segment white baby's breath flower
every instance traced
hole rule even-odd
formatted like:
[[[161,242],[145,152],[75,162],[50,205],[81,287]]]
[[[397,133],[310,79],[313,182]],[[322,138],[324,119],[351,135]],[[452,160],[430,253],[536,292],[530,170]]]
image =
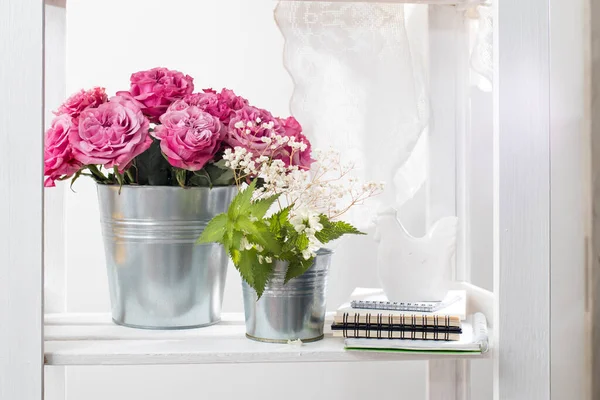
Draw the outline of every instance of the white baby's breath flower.
[[[266,263],[271,264],[273,261],[271,257],[267,256],[265,258]]]
[[[258,258],[259,264],[263,264],[264,262],[264,257],[262,255],[258,255]]]

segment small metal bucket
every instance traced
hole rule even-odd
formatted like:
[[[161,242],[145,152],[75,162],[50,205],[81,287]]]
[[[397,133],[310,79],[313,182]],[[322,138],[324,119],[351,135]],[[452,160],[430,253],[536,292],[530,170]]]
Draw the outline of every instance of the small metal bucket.
[[[115,323],[135,328],[154,329],[182,329],[210,325],[219,322],[229,257],[221,246],[216,244],[196,245],[196,241],[209,221],[216,215],[226,211],[236,192],[236,187],[188,188],[153,186],[114,186],[97,184],[113,319]]]
[[[275,263],[274,272],[261,298],[257,302],[257,294],[247,283],[243,281],[243,294],[245,310],[246,336],[251,339],[264,342],[277,343],[286,343],[290,340],[295,340],[299,339],[305,342],[317,341],[323,338],[323,334],[326,310],[326,292],[327,278],[332,252],[324,249],[319,251],[312,267],[304,274],[284,284],[284,280],[287,269],[287,263],[279,261]]]

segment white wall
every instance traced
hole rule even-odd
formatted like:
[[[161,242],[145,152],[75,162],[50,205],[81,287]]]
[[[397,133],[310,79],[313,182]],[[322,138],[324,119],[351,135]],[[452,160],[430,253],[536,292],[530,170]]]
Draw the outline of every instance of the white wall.
[[[146,0],[141,7],[139,0],[69,0],[67,14],[67,93],[96,85],[106,86],[108,93],[127,88],[130,72],[158,66],[181,70],[195,77],[196,88],[228,86],[257,105],[283,116],[289,114],[288,105],[292,90],[292,81],[282,65],[283,40],[273,20],[273,1],[226,0],[194,2],[187,0]],[[205,396],[218,398],[279,399],[284,393],[288,400],[311,398],[360,399],[371,393],[366,386],[355,385],[358,375],[371,387],[401,384],[407,400],[425,399],[426,363],[422,362],[368,364],[305,364],[169,367],[85,367],[68,369],[68,400],[125,399],[195,399]],[[64,185],[67,286],[66,309],[71,312],[109,312],[109,299],[94,184],[81,178],[72,192]],[[334,263],[329,294],[329,308],[335,308],[357,286],[378,286],[373,259],[364,239],[352,238],[341,245],[338,252],[362,246],[361,251],[344,258],[353,260],[357,267],[347,274],[341,257]],[[229,272],[223,311],[234,312],[243,311],[240,278],[232,267]],[[378,398],[397,398],[397,389],[382,389]],[[221,392],[224,388],[230,392],[227,396]]]

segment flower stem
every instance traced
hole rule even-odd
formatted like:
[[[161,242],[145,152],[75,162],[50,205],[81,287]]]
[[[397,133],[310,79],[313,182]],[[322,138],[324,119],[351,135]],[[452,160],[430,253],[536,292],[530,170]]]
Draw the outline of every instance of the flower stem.
[[[175,172],[176,179],[180,187],[185,188],[186,186],[186,179],[187,171],[182,169],[177,169]]]
[[[92,164],[93,165],[88,165],[87,168],[92,174],[95,179],[101,183],[104,183],[108,180],[104,174],[99,170],[97,166]]]
[[[136,183],[135,178],[134,180],[133,172],[132,174],[131,169],[128,169],[125,173],[127,177],[128,178],[130,183]]]

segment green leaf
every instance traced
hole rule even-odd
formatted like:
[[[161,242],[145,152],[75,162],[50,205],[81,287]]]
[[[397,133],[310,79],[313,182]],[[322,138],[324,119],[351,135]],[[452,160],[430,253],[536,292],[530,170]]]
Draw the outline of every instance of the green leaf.
[[[235,221],[234,228],[236,230],[243,231],[248,236],[250,241],[263,247],[267,252],[277,254],[280,250],[280,246],[273,234],[262,221],[252,221],[249,217],[242,215]]]
[[[189,187],[212,187],[212,182],[208,174],[203,168],[202,170],[193,172],[187,183]]]
[[[308,248],[309,242],[308,238],[305,233],[298,234],[291,226],[287,229],[288,235],[284,245],[281,251],[286,253],[289,252],[297,254],[304,250]]]
[[[249,211],[252,216],[259,219],[262,219],[268,211],[275,201],[277,201],[280,195],[281,194],[276,194],[276,195],[263,199],[253,202],[250,207]]]
[[[225,160],[221,159],[219,162],[206,164],[203,169],[209,177],[213,186],[230,186],[235,184],[234,176],[234,172],[231,168],[225,167]]]
[[[229,253],[232,261],[236,267],[237,268],[239,269],[238,266],[239,263],[241,258],[241,253],[240,251],[236,249],[230,248],[230,252]]]
[[[257,293],[258,299],[260,299],[268,282],[272,275],[274,267],[274,265],[263,260],[262,264],[258,262],[256,258],[253,271],[254,277],[254,282],[252,286]]]
[[[258,263],[256,250],[255,249],[247,251],[239,251],[239,259],[234,264],[240,273],[241,277],[251,286],[254,287],[254,279],[253,268],[255,261]]]
[[[323,226],[323,229],[315,234],[315,236],[320,242],[324,244],[336,239],[337,239],[346,234],[366,235],[360,231],[350,224],[343,221],[332,222],[324,215],[320,215],[320,222]]]
[[[153,142],[149,149],[138,156],[134,159],[134,166],[136,170],[135,175],[138,184],[141,185],[164,186],[171,186],[171,172],[172,168],[165,156],[164,157],[160,148],[160,141],[153,138]]]
[[[237,263],[234,263],[243,279],[255,290],[259,299],[262,295],[266,285],[272,274],[273,270],[273,264],[266,263],[264,260],[262,264],[258,261],[259,253],[254,249],[239,252],[239,258]]]
[[[229,218],[232,220],[236,220],[241,215],[247,213],[251,205],[251,201],[256,185],[256,181],[253,181],[247,188],[239,192],[233,200],[229,207],[228,212]]]
[[[197,241],[198,244],[215,242],[222,243],[224,242],[225,234],[226,236],[228,218],[226,214],[219,214],[210,221],[206,227]]]
[[[293,206],[289,206],[272,215],[269,219],[269,228],[271,232],[277,235],[281,235],[285,238],[286,232],[284,228],[289,224],[288,219],[290,211]]]
[[[295,260],[289,261],[289,265],[286,274],[285,279],[285,283],[288,283],[292,279],[298,277],[302,275],[312,266],[314,261],[314,257],[306,260],[298,256]]]

